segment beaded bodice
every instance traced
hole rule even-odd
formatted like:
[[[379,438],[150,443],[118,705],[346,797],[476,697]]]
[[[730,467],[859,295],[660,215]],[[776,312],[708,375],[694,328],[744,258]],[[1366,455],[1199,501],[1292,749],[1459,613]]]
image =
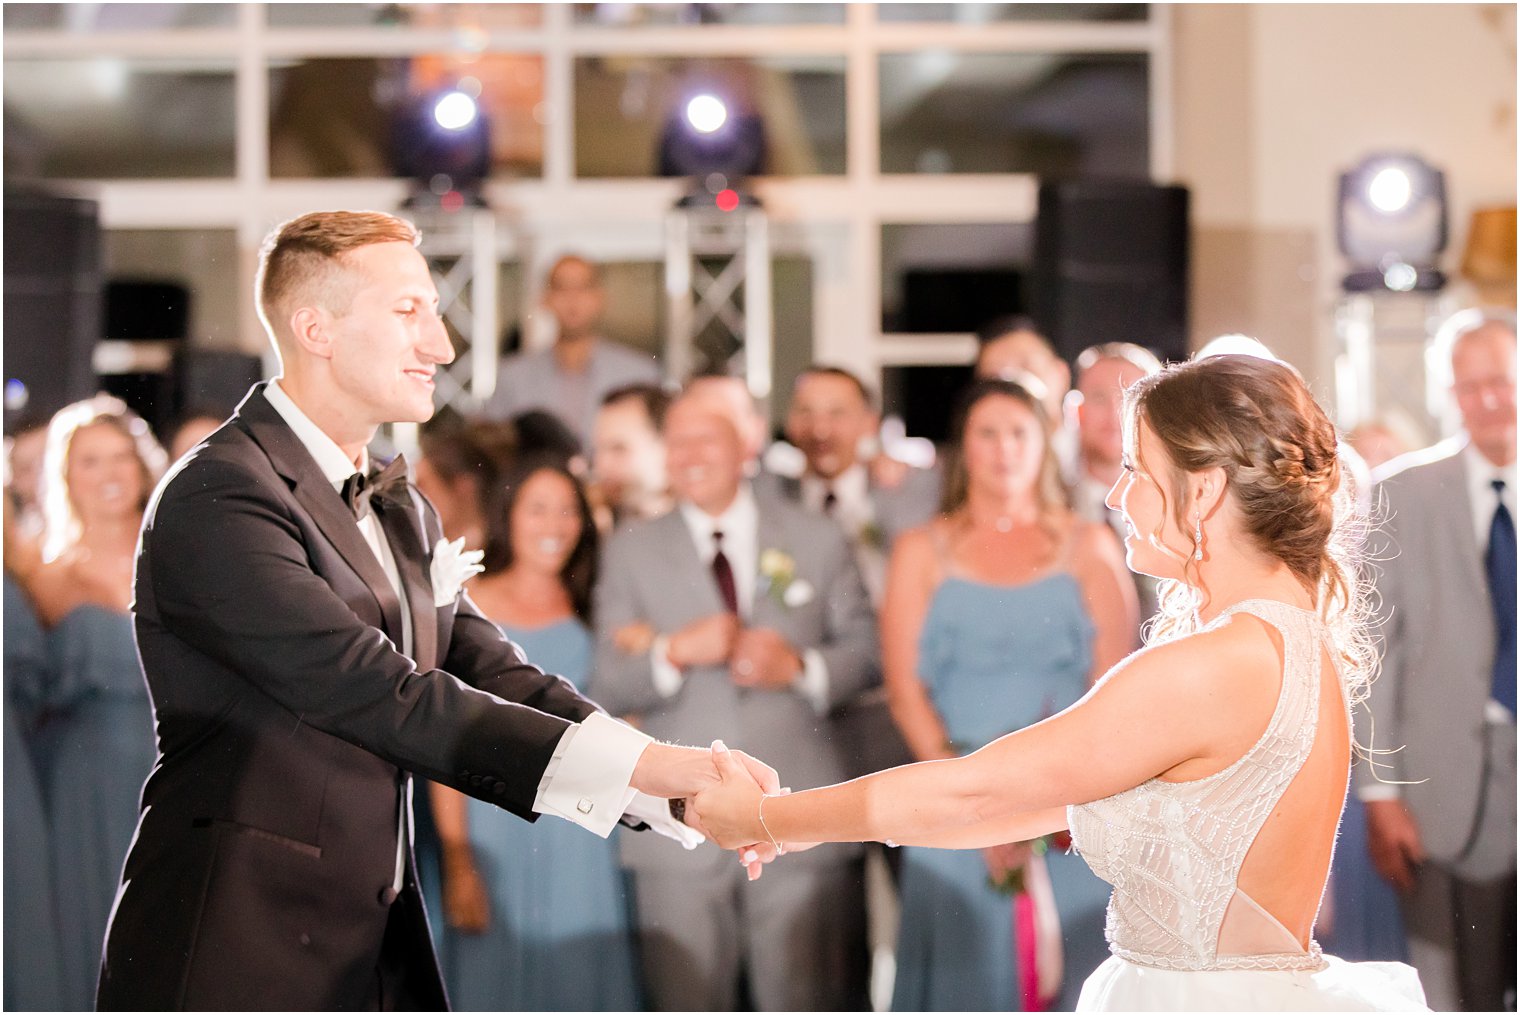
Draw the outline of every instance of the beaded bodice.
[[[1251,599],[1228,608],[1208,626],[1219,625],[1236,612],[1246,612],[1278,628],[1284,641],[1284,673],[1277,706],[1262,737],[1236,762],[1209,777],[1183,782],[1152,780],[1113,796],[1068,808],[1072,841],[1094,872],[1114,886],[1108,909],[1106,933],[1113,954],[1139,964],[1179,970],[1242,969],[1318,969],[1323,963],[1317,942],[1307,950],[1238,887],[1239,872],[1257,835],[1313,748],[1318,718],[1323,629],[1317,616],[1280,602]],[[1236,899],[1279,932],[1280,951],[1221,954],[1220,941],[1227,910]]]

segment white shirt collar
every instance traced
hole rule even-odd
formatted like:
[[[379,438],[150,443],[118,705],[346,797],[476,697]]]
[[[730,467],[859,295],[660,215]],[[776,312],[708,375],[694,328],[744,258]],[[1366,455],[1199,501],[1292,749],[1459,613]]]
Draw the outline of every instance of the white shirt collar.
[[[746,534],[755,532],[758,526],[758,516],[754,497],[747,482],[741,482],[734,500],[721,515],[714,517],[687,501],[681,501],[678,508],[697,545],[705,557],[712,556],[713,532],[723,532],[726,542],[737,534]]]
[[[326,479],[337,489],[341,489],[345,481],[356,472],[367,472],[368,462],[367,448],[361,451],[358,469],[343,450],[303,412],[281,387],[277,379],[271,381],[264,389],[265,398],[281,416],[316,462]]]

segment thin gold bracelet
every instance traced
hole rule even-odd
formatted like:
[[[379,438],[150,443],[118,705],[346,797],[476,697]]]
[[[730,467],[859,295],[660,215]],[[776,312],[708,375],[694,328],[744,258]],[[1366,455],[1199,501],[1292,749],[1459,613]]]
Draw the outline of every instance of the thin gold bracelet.
[[[785,851],[784,845],[778,841],[770,831],[764,817],[763,809],[765,800],[779,794],[770,794],[762,793],[757,809],[760,823],[767,837],[775,849],[778,855],[783,855]]]

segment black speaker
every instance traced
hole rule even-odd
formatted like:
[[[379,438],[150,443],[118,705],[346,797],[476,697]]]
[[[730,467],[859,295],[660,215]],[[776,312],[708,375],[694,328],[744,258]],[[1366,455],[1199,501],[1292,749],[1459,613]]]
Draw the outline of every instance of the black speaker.
[[[1188,354],[1189,193],[1185,187],[1134,182],[1094,181],[1045,182],[1039,188],[1034,271],[1030,275],[1028,301],[1034,316],[1068,362],[1090,345],[1126,340],[1150,348],[1165,360],[1184,360]]]
[[[229,416],[253,385],[263,378],[263,363],[260,357],[236,352],[187,348],[180,349],[176,363],[178,376],[177,413],[181,416],[188,412],[205,412]]]
[[[101,243],[97,203],[8,188],[4,194],[3,311],[6,339],[4,353],[5,396],[4,411],[7,428],[18,415],[49,415],[68,403],[94,395],[97,385],[91,358],[101,333],[102,275]]]

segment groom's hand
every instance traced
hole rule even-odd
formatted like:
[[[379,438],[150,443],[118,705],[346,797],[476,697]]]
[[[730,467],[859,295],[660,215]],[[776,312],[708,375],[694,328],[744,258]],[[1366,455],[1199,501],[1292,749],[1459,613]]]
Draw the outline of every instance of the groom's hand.
[[[669,798],[687,798],[706,788],[716,786],[720,780],[711,751],[704,749],[683,747],[655,742],[647,746],[636,764],[630,784],[633,788],[653,796]],[[774,769],[740,751],[732,751],[732,757],[766,793],[780,792],[779,778]]]

